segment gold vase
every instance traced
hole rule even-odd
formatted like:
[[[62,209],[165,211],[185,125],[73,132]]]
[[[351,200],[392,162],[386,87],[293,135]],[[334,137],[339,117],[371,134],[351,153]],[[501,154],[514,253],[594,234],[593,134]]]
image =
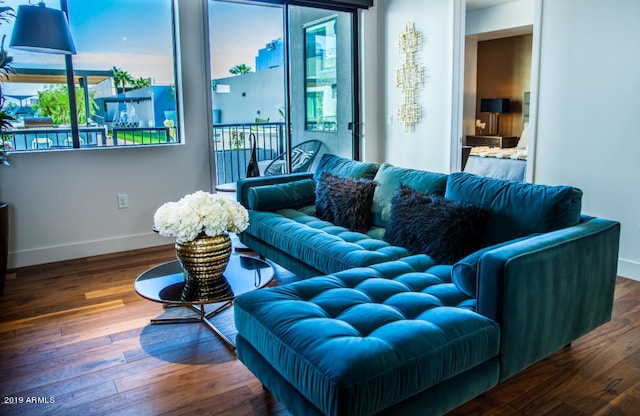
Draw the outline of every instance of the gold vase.
[[[199,237],[191,241],[175,244],[177,258],[183,269],[185,278],[185,285],[181,297],[181,301],[186,302],[202,301],[214,303],[233,299],[234,295],[232,289],[223,274],[228,263],[231,253],[231,241],[228,235],[224,235]]]

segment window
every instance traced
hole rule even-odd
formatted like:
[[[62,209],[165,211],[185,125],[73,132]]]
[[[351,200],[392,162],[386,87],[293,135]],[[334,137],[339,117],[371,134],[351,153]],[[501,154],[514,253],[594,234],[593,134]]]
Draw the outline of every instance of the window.
[[[305,76],[306,102],[306,129],[313,131],[324,131],[333,132],[337,131],[337,97],[336,93],[337,83],[336,50],[336,19],[332,18],[325,22],[312,24],[305,29],[305,46],[306,72]]]
[[[177,125],[173,38],[173,13],[171,0],[104,0],[97,2],[82,0],[62,0],[67,3],[70,26],[78,53],[66,62],[65,56],[29,52],[8,48],[14,18],[0,25],[0,35],[6,36],[5,47],[13,58],[14,73],[10,74],[2,86],[6,99],[3,110],[14,117],[13,127],[5,138],[16,151],[25,151],[74,147],[71,128],[75,122],[78,126],[80,147],[136,146],[179,142]],[[70,109],[66,73],[72,68],[77,109],[73,115]],[[26,4],[25,0],[5,0],[4,5],[17,10],[19,5]],[[46,7],[59,8],[58,2],[50,1]]]

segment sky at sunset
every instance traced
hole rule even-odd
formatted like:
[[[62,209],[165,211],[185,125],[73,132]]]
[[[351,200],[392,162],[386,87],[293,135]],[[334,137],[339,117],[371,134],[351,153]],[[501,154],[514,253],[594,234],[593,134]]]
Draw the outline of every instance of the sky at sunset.
[[[283,20],[281,7],[254,6],[243,4],[235,4],[216,1],[209,1],[210,27],[210,41],[212,78],[230,77],[228,70],[235,65],[243,63],[255,69],[255,58],[259,49],[264,48],[266,44],[273,40],[283,37]]]
[[[134,77],[152,78],[154,85],[174,85],[171,14],[171,0],[68,0],[71,31],[79,54],[73,56],[74,69],[108,70],[115,66],[128,72]],[[259,49],[272,40],[282,37],[282,8],[235,4],[209,0],[210,32],[212,78],[230,77],[229,68],[243,63],[255,69],[255,57]],[[43,68],[64,68],[64,58],[59,55],[32,53],[9,49],[9,53],[14,56],[14,67]],[[4,83],[6,94],[22,94],[34,92],[41,88],[42,84],[18,84]],[[5,48],[8,44],[13,24],[3,23],[0,27],[0,35],[6,35]],[[19,5],[28,4],[27,0],[5,0],[2,5],[12,7],[17,11]],[[60,8],[59,1],[47,1],[47,7]]]

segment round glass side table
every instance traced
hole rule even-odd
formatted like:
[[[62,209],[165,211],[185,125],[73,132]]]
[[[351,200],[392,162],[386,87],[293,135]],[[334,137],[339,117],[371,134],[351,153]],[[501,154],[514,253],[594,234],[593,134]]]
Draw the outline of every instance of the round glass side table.
[[[234,342],[220,331],[209,319],[233,305],[233,300],[218,302],[211,311],[207,312],[204,305],[214,304],[208,301],[194,301],[186,302],[179,300],[185,283],[183,271],[178,261],[174,260],[154,267],[144,272],[138,276],[134,283],[135,291],[142,297],[152,301],[161,303],[166,307],[188,307],[198,314],[192,317],[158,318],[151,319],[151,324],[203,323],[232,348],[235,348]],[[224,274],[234,293],[234,297],[244,293],[262,288],[269,284],[274,279],[274,269],[265,261],[254,257],[239,255],[231,255],[229,262]]]

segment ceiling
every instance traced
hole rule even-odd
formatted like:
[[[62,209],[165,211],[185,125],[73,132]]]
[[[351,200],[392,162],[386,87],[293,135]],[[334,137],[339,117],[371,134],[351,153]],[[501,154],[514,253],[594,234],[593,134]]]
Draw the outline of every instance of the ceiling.
[[[532,24],[524,27],[512,28],[491,32],[474,34],[467,37],[481,41],[513,36],[517,36],[527,34],[531,34],[533,30]],[[467,0],[466,10],[471,10],[484,8],[502,5],[508,3],[514,2],[520,0]]]
[[[466,10],[470,10],[494,6],[516,1],[517,0],[467,0]]]

